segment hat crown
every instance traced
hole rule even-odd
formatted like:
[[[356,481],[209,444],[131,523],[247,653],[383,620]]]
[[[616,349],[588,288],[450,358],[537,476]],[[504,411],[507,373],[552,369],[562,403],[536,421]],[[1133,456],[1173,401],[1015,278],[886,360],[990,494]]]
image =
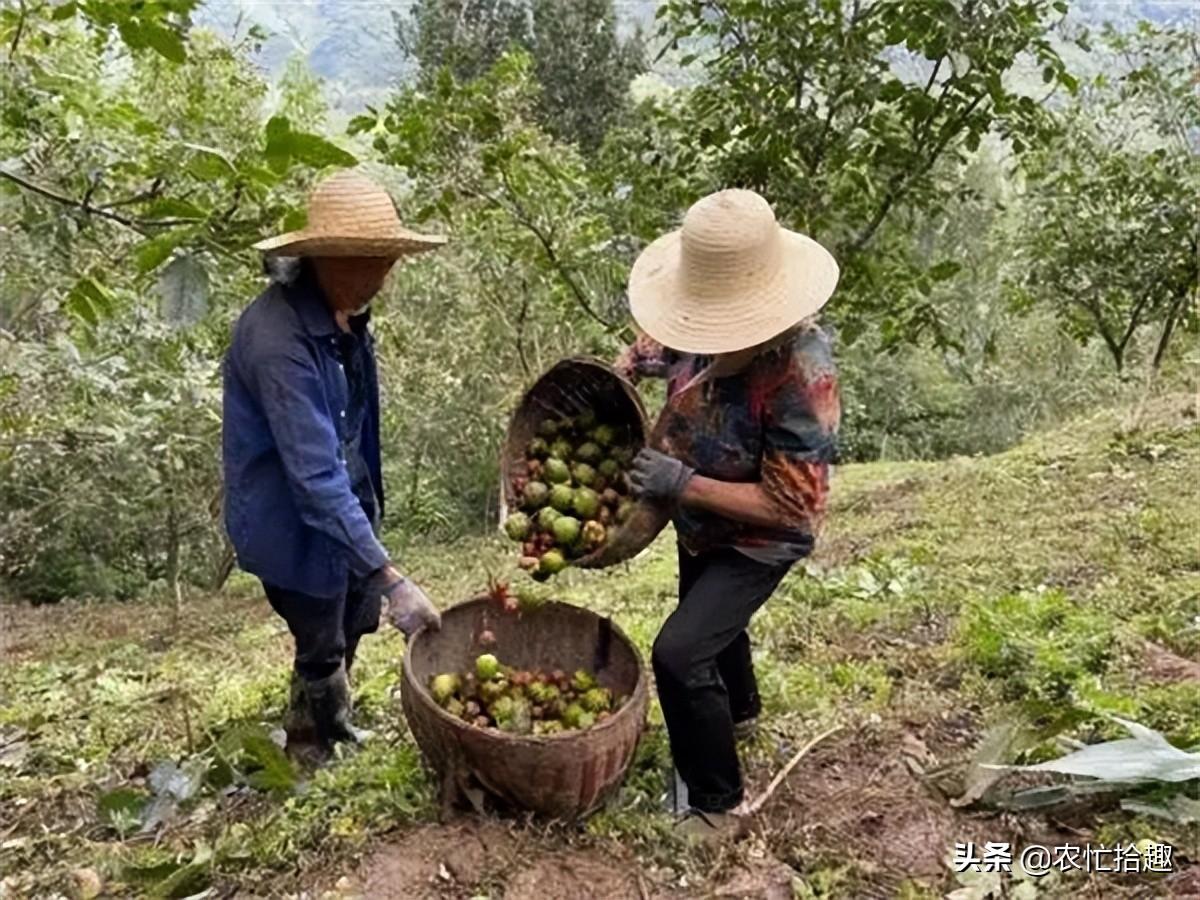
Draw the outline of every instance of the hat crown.
[[[351,170],[343,170],[319,182],[310,195],[308,203],[308,227],[310,231],[368,237],[394,232],[400,225],[394,203],[385,189],[361,173]]]
[[[748,279],[759,279],[778,268],[781,261],[781,230],[770,206],[763,197],[750,190],[730,189],[712,194],[695,203],[685,215],[681,231],[682,273],[693,296],[719,301],[733,284],[743,284]]]

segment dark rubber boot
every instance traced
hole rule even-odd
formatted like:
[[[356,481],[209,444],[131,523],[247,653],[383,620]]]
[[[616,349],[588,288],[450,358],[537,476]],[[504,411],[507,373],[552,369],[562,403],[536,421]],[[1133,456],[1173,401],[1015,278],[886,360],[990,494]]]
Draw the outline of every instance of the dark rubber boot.
[[[321,764],[327,760],[333,747],[321,739],[313,713],[308,682],[293,670],[289,692],[289,703],[284,719],[284,728],[286,735],[285,749],[289,757],[303,766],[311,768]]]
[[[349,684],[344,667],[340,666],[333,674],[325,678],[307,682],[307,694],[318,737],[321,742],[330,746],[339,742],[361,743],[371,736],[370,732],[354,727],[350,721],[352,706]]]

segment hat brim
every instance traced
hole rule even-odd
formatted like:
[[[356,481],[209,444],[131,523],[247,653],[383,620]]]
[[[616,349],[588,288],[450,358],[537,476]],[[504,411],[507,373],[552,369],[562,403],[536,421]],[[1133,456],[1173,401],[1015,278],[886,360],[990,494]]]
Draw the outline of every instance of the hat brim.
[[[658,343],[677,351],[704,355],[739,351],[765,343],[819,311],[832,295],[839,279],[839,268],[833,256],[819,243],[805,235],[780,228],[783,253],[780,264],[771,273],[746,273],[746,287],[732,293],[718,304],[691,296],[682,274],[681,231],[672,232],[657,239],[641,253],[630,272],[628,289],[631,313],[640,328]]]
[[[448,240],[445,236],[421,234],[404,230],[389,235],[369,236],[350,236],[300,230],[263,240],[252,246],[268,256],[309,257],[313,256],[348,257],[398,258],[435,249],[445,244]]]

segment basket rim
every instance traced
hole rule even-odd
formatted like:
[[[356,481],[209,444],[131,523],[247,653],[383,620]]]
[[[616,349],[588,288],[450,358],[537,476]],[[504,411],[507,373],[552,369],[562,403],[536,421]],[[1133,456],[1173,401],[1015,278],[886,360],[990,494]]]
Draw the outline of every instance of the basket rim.
[[[426,686],[417,679],[410,663],[411,653],[428,630],[423,628],[407,640],[402,662],[402,681],[422,703],[456,731],[478,735],[505,745],[519,744],[542,746],[556,741],[577,740],[582,736],[614,728],[626,717],[625,713],[636,707],[641,707],[643,712],[649,697],[648,677],[642,655],[637,646],[613,620],[585,607],[557,600],[547,601],[539,610],[555,607],[586,612],[600,619],[608,618],[614,636],[623,642],[633,653],[638,673],[637,683],[624,704],[607,720],[585,729],[577,729],[553,735],[523,735],[511,734],[492,727],[482,728],[467,723],[447,712],[433,699]],[[443,610],[442,615],[470,607],[492,604],[491,598],[475,597]]]

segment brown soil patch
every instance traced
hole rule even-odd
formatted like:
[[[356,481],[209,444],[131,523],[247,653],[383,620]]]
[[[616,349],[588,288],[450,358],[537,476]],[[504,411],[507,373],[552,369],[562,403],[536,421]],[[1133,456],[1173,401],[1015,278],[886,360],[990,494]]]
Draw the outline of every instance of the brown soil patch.
[[[1142,659],[1145,675],[1151,680],[1168,683],[1200,681],[1200,662],[1180,656],[1153,642],[1145,641],[1142,648]]]
[[[962,734],[941,734],[946,728],[941,724],[927,728],[920,734],[898,728],[862,731],[836,738],[812,751],[764,810],[772,852],[801,871],[828,860],[850,861],[871,883],[861,885],[861,896],[890,896],[906,878],[937,884],[948,875],[946,861],[957,842],[1009,841],[1015,845],[1052,840],[1056,835],[1046,836],[1044,823],[1028,817],[1022,820],[953,808],[936,786],[914,773],[934,768],[939,761],[929,746],[957,755],[966,748]]]
[[[556,837],[493,819],[466,819],[445,825],[425,825],[379,846],[362,864],[357,875],[339,886],[340,892],[373,900],[446,900],[484,894],[509,900],[610,900],[644,900],[669,896],[654,892],[652,883],[640,874],[637,861],[621,853],[593,848],[564,848],[561,834]]]

